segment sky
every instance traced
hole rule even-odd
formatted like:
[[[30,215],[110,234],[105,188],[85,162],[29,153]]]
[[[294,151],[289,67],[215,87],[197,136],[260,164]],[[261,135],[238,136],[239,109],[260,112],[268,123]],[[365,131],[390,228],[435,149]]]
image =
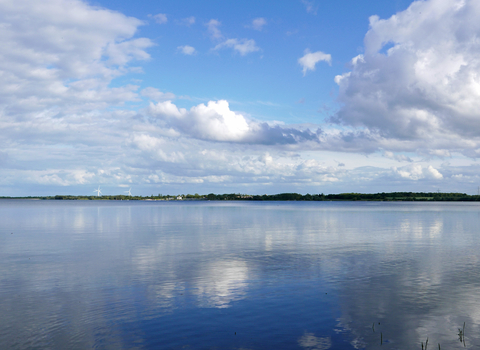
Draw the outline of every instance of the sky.
[[[92,195],[99,185],[103,194],[125,194],[130,188],[133,195],[230,193],[271,194],[284,192],[315,193],[421,191],[477,194],[480,181],[480,2],[473,0],[428,0],[411,2],[406,0],[326,1],[317,0],[261,1],[180,0],[176,1],[72,0],[0,0],[0,196],[54,195],[59,194]]]

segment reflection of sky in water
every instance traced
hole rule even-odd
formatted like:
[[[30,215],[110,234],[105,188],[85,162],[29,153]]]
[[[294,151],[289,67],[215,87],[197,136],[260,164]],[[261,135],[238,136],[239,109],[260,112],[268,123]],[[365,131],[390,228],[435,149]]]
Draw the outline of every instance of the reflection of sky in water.
[[[477,231],[480,205],[468,203],[244,203],[192,202],[188,203],[17,201],[0,201],[2,228],[0,238],[0,348],[164,348],[287,349],[416,348],[429,337],[429,347],[441,343],[443,349],[463,348],[457,337],[458,329],[466,322],[466,348],[479,346],[480,304],[480,278]]]
[[[299,338],[298,342],[300,346],[306,349],[319,350],[325,350],[330,348],[331,346],[331,339],[328,337],[323,338],[317,337],[314,334],[305,332],[303,336]]]
[[[209,264],[202,268],[202,275],[195,282],[196,293],[200,301],[199,306],[204,307],[227,307],[234,300],[240,299],[244,296],[247,285],[248,271],[245,261],[233,260],[235,261],[220,261]]]

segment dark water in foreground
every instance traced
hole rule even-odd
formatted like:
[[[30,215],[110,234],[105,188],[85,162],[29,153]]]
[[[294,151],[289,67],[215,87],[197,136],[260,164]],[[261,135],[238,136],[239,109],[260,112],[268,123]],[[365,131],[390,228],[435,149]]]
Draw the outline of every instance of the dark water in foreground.
[[[378,349],[421,349],[421,342],[429,338],[428,349],[449,349],[480,348],[480,205],[473,203],[405,203],[275,202],[271,203],[215,202],[161,203],[157,202],[19,201],[0,201],[0,349]],[[464,343],[460,342],[458,332],[466,322]]]

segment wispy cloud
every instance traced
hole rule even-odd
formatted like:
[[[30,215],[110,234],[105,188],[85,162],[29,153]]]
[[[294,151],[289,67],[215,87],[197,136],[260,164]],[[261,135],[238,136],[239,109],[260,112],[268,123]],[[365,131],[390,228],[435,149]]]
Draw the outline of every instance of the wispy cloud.
[[[211,38],[215,39],[219,39],[223,38],[223,36],[219,28],[221,24],[221,22],[215,19],[211,19],[206,25]]]
[[[260,48],[258,47],[253,39],[228,39],[223,42],[219,44],[214,47],[214,50],[218,50],[224,48],[230,48],[244,56],[250,53],[255,52],[260,50]]]
[[[168,92],[164,93],[157,89],[152,87],[148,87],[140,91],[140,94],[154,101],[161,101],[172,100],[176,98],[175,94]]]
[[[316,15],[317,14],[318,6],[313,0],[312,1],[306,0],[301,0],[301,1],[304,5],[308,14],[309,13]]]
[[[188,27],[194,24],[195,24],[196,20],[197,19],[193,16],[189,16],[191,17],[184,18],[176,21],[178,24],[188,26]]]
[[[383,155],[387,158],[396,160],[400,162],[413,162],[413,160],[409,157],[403,154],[395,154],[392,152],[388,151],[384,151]]]

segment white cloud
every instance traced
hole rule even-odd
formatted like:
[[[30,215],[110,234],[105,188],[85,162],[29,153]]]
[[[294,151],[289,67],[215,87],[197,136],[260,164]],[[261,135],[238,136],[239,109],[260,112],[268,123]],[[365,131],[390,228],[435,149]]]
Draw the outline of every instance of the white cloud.
[[[157,24],[164,24],[168,22],[168,19],[166,14],[165,14],[160,13],[153,16],[154,19]]]
[[[178,150],[164,149],[166,145],[166,141],[164,139],[158,138],[145,134],[134,134],[130,140],[131,144],[143,151],[147,153],[156,160],[165,162],[170,163],[180,163],[184,162],[186,157],[184,153]]]
[[[439,180],[443,179],[443,175],[436,169],[432,166],[424,167],[420,164],[413,164],[400,168],[393,167],[393,172],[399,175],[400,177],[411,180],[417,180],[424,179]]]
[[[410,157],[406,156],[403,154],[395,154],[392,152],[388,151],[384,151],[383,155],[388,158],[396,160],[400,162],[406,161],[407,162],[411,162],[413,161]]]
[[[109,57],[108,62],[113,65],[124,66],[132,59],[143,60],[148,60],[151,56],[144,50],[149,47],[153,45],[150,40],[146,38],[139,38],[126,41],[113,45],[109,45],[106,49],[106,53]]]
[[[305,77],[307,70],[315,71],[315,67],[318,62],[323,61],[327,62],[330,66],[331,64],[331,56],[330,54],[326,54],[320,51],[319,51],[312,53],[307,49],[304,56],[298,59],[298,63],[303,67],[303,74]]]
[[[352,71],[335,78],[339,88],[339,100],[343,106],[332,120],[345,125],[370,128],[400,149],[413,148],[431,150],[442,150],[443,155],[458,150],[468,156],[478,157],[480,145],[480,67],[478,38],[480,34],[480,2],[473,0],[458,1],[444,0],[414,1],[408,9],[384,20],[372,15],[370,19],[370,28],[365,37],[365,54],[352,59]]]
[[[71,0],[49,0],[41,1],[14,0],[0,2],[0,136],[2,144],[0,155],[0,187],[6,195],[38,194],[37,189],[44,188],[43,193],[51,194],[62,188],[70,193],[89,193],[100,184],[106,194],[109,186],[135,184],[135,193],[146,193],[162,184],[174,193],[242,190],[252,193],[291,191],[312,192],[320,190],[326,192],[355,191],[360,183],[371,191],[391,189],[391,182],[399,185],[398,189],[427,189],[442,180],[442,188],[466,191],[462,188],[480,182],[480,166],[442,164],[438,157],[453,157],[459,149],[468,150],[474,155],[480,155],[478,143],[473,136],[458,137],[459,131],[452,126],[451,136],[440,137],[433,132],[423,155],[427,160],[392,170],[406,152],[415,152],[421,143],[417,140],[396,139],[385,133],[393,119],[386,117],[383,124],[377,121],[370,127],[344,119],[345,126],[320,128],[317,124],[293,125],[255,120],[245,113],[231,109],[229,104],[222,100],[181,108],[173,103],[174,94],[154,88],[121,83],[129,72],[142,72],[135,64],[150,59],[147,49],[154,44],[149,39],[137,37],[137,30],[144,22],[117,12],[91,6],[84,2]],[[227,43],[219,31],[220,22],[215,21],[210,32],[218,44],[244,55],[258,49],[254,41],[231,39]],[[339,80],[341,96],[358,84],[355,75],[369,65],[373,56],[367,53],[353,61],[351,76],[345,75]],[[445,84],[456,83],[459,92],[475,80],[465,80],[465,87],[454,76]],[[464,69],[473,74],[473,58],[466,56]],[[153,101],[148,108],[142,109],[142,96]],[[365,153],[369,154],[368,163],[376,167],[361,167]],[[386,62],[396,53],[395,49],[382,56]],[[445,116],[438,124],[453,122],[453,117]],[[336,152],[334,163],[326,151]],[[454,91],[452,108],[457,108]],[[396,66],[380,65],[380,69]],[[470,42],[463,42],[465,51]],[[366,91],[360,91],[360,99]],[[406,89],[402,82],[400,90]]]
[[[263,28],[267,23],[266,19],[262,17],[257,18],[253,19],[251,25],[249,26],[255,30],[260,31],[263,29]]]
[[[434,168],[430,165],[428,167],[424,172],[425,173],[427,178],[438,179],[442,179],[443,177],[443,176],[438,170]]]
[[[220,141],[238,141],[242,139],[249,130],[248,124],[243,116],[230,110],[227,101],[217,101],[219,102],[210,101],[207,105],[201,104],[192,108],[190,111],[182,108],[179,109],[169,101],[155,105],[151,104],[148,112],[152,115],[169,118],[174,126],[181,130],[199,138]]]
[[[221,32],[218,27],[221,25],[221,22],[217,20],[213,19],[211,19],[206,25],[209,33],[212,38],[215,39],[219,39],[223,38],[223,35],[221,33]]]
[[[172,100],[176,98],[176,96],[172,93],[168,92],[164,93],[157,89],[152,87],[148,87],[140,91],[140,95],[147,97],[152,100],[157,101],[161,101]]]
[[[194,47],[187,45],[183,45],[185,46],[178,46],[177,49],[183,53],[185,55],[195,55],[197,51],[196,50]]]
[[[439,149],[435,150],[430,150],[429,153],[430,155],[439,157],[441,158],[450,157],[452,156],[449,150],[442,149]]]
[[[133,70],[140,71],[130,65],[136,60],[147,60],[151,57],[145,50],[154,44],[147,38],[134,38],[138,27],[144,22],[117,12],[91,6],[81,1],[47,0],[40,2],[19,0],[0,2],[0,45],[5,48],[0,51],[0,137],[7,155],[2,173],[8,183],[34,183],[48,185],[80,185],[97,179],[95,168],[102,165],[105,156],[115,162],[120,142],[115,136],[123,133],[119,120],[128,120],[136,113],[123,110],[108,113],[105,109],[121,105],[129,101],[139,101],[136,85],[118,85],[111,87],[112,80]],[[96,166],[89,166],[87,152],[96,162]],[[102,143],[103,153],[96,147]]]
[[[41,3],[19,0],[0,4],[0,45],[6,49],[0,51],[0,89],[4,118],[9,116],[24,117],[29,113],[36,114],[53,107],[62,109],[62,112],[83,110],[88,111],[136,99],[135,86],[108,87],[112,79],[126,73],[133,68],[128,65],[135,60],[146,60],[150,58],[145,49],[154,44],[147,38],[133,38],[137,29],[143,22],[116,12],[89,6],[80,1],[46,0]],[[24,20],[18,21],[19,16]]]
[[[148,112],[153,115],[169,118],[177,128],[202,139],[209,139],[219,141],[237,141],[243,138],[249,130],[248,124],[243,116],[230,110],[227,101],[217,101],[219,102],[210,101],[207,105],[201,104],[192,108],[188,111],[182,108],[178,108],[169,101],[155,105],[151,104]]]
[[[167,127],[171,127],[180,132],[199,139],[217,141],[259,144],[294,144],[307,141],[318,142],[321,131],[317,130],[315,133],[308,130],[303,131],[298,129],[281,127],[278,125],[271,125],[249,120],[241,114],[230,110],[228,102],[224,100],[218,101],[210,101],[207,105],[201,104],[193,107],[189,110],[183,108],[179,108],[170,101],[167,101],[155,104],[152,103],[146,111],[147,114],[153,117],[153,121],[160,121],[165,122]]]
[[[84,169],[73,169],[69,170],[61,169],[52,169],[48,170],[26,170],[23,175],[25,177],[21,179],[27,183],[34,183],[42,185],[49,185],[62,186],[62,187],[89,183],[95,176],[95,174]]]
[[[255,41],[252,39],[235,39],[228,39],[216,45],[212,50],[218,50],[224,48],[230,48],[244,56],[252,52],[259,51],[261,48],[257,47]],[[206,25],[212,39],[219,40],[224,37],[218,27],[222,24],[218,20],[212,19]]]
[[[227,48],[231,48],[239,53],[243,56],[253,52],[259,51],[260,49],[261,48],[257,47],[255,41],[252,39],[227,39],[227,40],[215,46],[214,50],[218,50],[227,47]]]

